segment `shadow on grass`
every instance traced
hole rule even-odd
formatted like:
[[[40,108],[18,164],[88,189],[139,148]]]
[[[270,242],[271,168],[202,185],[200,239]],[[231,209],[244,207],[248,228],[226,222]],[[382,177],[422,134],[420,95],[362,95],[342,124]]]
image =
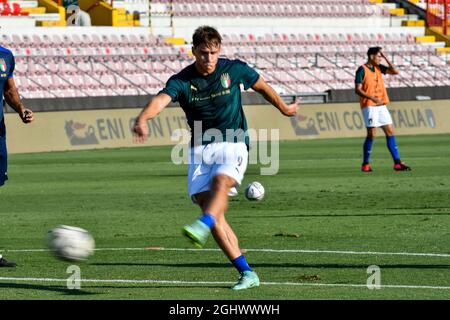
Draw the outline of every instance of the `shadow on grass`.
[[[0,289],[21,289],[34,290],[47,291],[58,292],[70,296],[88,296],[97,295],[103,293],[98,293],[88,292],[81,289],[79,290],[76,289],[72,290],[62,286],[58,285],[39,285],[35,284],[15,283],[0,283]]]
[[[132,267],[134,266],[139,267],[143,266],[152,267],[156,267],[191,268],[228,268],[233,267],[229,264],[221,263],[131,263],[124,262],[120,263],[93,263],[90,265],[101,266],[105,266],[109,267],[114,266],[128,266]],[[366,264],[316,264],[294,263],[251,263],[251,266],[255,268],[303,268],[346,269],[367,269],[368,265]],[[450,265],[436,264],[427,265],[421,264],[377,264],[381,269],[385,268],[386,269],[450,269]]]
[[[147,284],[133,285],[108,285],[98,286],[100,285],[94,286],[83,286],[84,288],[95,289],[110,289],[108,288],[115,289],[169,289],[184,288],[182,289],[189,288],[194,289],[196,288],[203,289],[207,288],[212,289],[230,289],[231,283],[227,286],[228,285],[207,284],[199,285],[191,284],[193,285],[179,284],[172,284],[168,283],[164,285],[152,283]]]
[[[82,282],[82,288],[89,289],[151,289],[190,288],[194,289],[197,288],[205,289],[203,288],[218,289],[229,289],[231,285],[223,285],[211,284],[197,285],[175,284],[159,285],[161,284],[155,285],[154,283],[150,283],[143,285],[106,285],[85,285],[84,286]],[[60,286],[36,285],[28,284],[4,283],[0,283],[0,289],[23,289],[36,290],[58,292],[62,293],[69,296],[92,296],[101,294],[105,293],[96,293],[83,291],[82,289],[78,290],[77,289],[71,290]]]
[[[374,217],[378,216],[383,217],[383,216],[387,217],[402,216],[450,216],[450,212],[444,213],[433,213],[413,212],[409,213],[377,213],[369,214],[371,213],[365,214],[302,214],[280,215],[268,215],[246,216],[241,215],[233,218],[236,219],[242,218],[249,219],[254,219],[277,218],[308,218],[315,217],[319,218],[326,217]]]

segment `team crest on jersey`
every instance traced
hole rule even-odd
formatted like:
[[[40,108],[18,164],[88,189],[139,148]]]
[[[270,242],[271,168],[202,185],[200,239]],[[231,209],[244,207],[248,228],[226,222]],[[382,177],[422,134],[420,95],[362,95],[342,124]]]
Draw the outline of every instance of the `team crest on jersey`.
[[[228,73],[225,73],[221,75],[221,82],[222,86],[226,89],[230,87],[231,81]]]
[[[0,58],[0,71],[5,72],[6,72],[7,66],[6,61],[2,58]]]

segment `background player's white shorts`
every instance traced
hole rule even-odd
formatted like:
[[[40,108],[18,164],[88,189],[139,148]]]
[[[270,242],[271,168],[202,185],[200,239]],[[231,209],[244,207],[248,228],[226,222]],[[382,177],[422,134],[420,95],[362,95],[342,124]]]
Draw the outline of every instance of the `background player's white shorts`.
[[[362,112],[366,128],[380,127],[386,125],[392,124],[393,122],[390,114],[385,104],[380,106],[370,106],[362,109]]]
[[[235,187],[231,188],[229,195],[233,196],[237,195],[236,185],[237,186],[241,185],[248,162],[248,152],[246,144],[242,142],[237,143],[224,142],[212,143],[206,145],[196,146],[189,149],[188,187],[189,195],[195,204],[194,195],[201,192],[209,191],[211,182],[214,177],[220,174],[226,175],[234,179],[237,182]]]

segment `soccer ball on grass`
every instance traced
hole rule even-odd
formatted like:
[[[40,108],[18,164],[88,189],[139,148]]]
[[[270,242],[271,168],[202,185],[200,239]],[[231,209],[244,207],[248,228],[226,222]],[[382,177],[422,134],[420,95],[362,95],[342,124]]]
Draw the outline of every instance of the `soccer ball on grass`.
[[[248,200],[253,201],[259,201],[263,199],[264,198],[265,190],[261,183],[254,181],[256,182],[253,182],[249,183],[245,189],[245,196]]]

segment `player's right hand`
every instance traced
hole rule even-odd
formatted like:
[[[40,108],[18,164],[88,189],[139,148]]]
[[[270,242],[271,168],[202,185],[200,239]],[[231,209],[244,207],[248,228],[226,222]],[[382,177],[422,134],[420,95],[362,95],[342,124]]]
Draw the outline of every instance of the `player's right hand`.
[[[27,124],[32,122],[34,119],[34,114],[31,109],[24,108],[26,109],[23,110],[23,114],[20,115],[23,123]]]
[[[147,140],[149,132],[147,121],[137,118],[133,128],[133,141],[136,143],[143,143]]]
[[[375,105],[381,105],[383,104],[382,100],[377,97],[373,97],[371,100],[375,103],[377,104]]]

